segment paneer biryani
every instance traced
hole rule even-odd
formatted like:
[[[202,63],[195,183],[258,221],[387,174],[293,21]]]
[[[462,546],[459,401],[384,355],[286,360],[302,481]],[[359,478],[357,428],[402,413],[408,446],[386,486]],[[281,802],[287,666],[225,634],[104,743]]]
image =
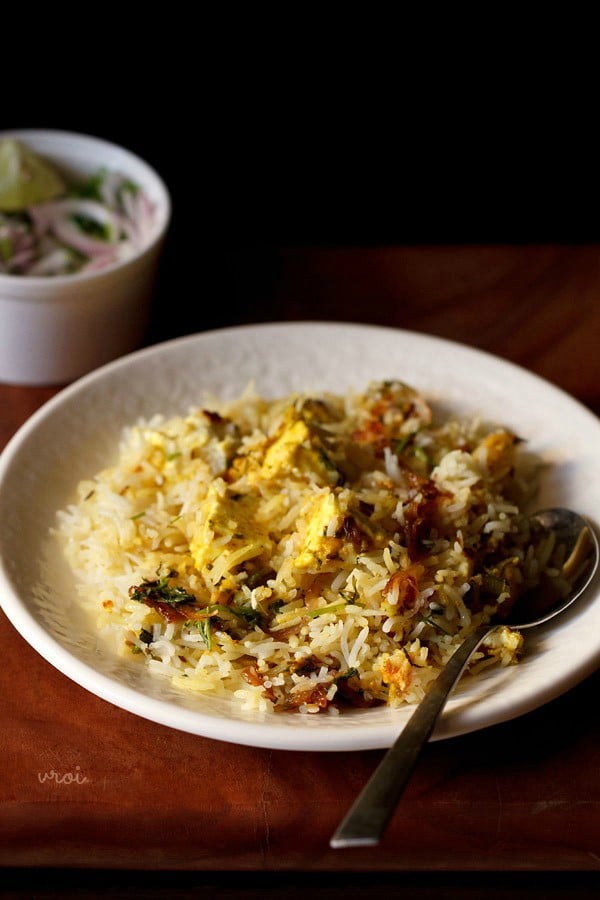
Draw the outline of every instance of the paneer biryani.
[[[185,691],[231,697],[245,709],[339,714],[344,708],[417,703],[459,644],[477,624],[505,617],[522,592],[531,588],[551,565],[552,538],[534,533],[524,511],[536,491],[538,466],[520,436],[499,425],[448,418],[437,422],[425,397],[401,381],[383,381],[346,394],[301,394],[266,400],[250,387],[233,402],[207,401],[185,415],[158,415],[131,425],[122,433],[116,463],[77,485],[77,501],[59,512],[56,529],[76,578],[82,602],[96,616],[98,632],[118,652]],[[499,626],[471,658],[468,672],[518,662],[524,638],[507,626]]]

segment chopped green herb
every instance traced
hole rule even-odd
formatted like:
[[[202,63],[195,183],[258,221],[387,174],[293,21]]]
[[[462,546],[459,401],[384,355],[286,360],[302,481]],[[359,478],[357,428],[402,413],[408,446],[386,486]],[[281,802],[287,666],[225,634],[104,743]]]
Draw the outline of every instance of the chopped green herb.
[[[250,627],[255,627],[261,623],[264,617],[260,610],[256,609],[249,604],[237,604],[235,608],[236,614]]]
[[[160,577],[155,580],[150,580],[144,579],[141,585],[131,587],[129,593],[132,598],[139,602],[145,603],[149,601],[164,603],[174,606],[180,603],[194,603],[196,598],[182,587],[169,585],[169,582],[175,573],[170,573],[166,576]]]
[[[332,612],[336,612],[344,609],[347,605],[345,601],[343,602],[334,603],[323,607],[320,607],[310,611],[307,611],[306,615],[310,618],[314,618],[321,615]]]
[[[90,176],[86,181],[76,185],[73,185],[69,191],[69,195],[72,196],[99,201],[102,199],[101,192],[101,187],[108,173],[106,169],[102,168]]]
[[[98,240],[110,241],[111,236],[111,231],[106,225],[101,223],[96,220],[82,214],[74,214],[69,217],[72,223],[83,233]]]
[[[416,433],[417,432],[413,432],[406,435],[400,439],[395,442],[393,447],[393,451],[395,455],[399,455],[405,450],[408,445],[413,439]]]
[[[483,574],[483,586],[486,591],[493,595],[498,596],[508,591],[509,587],[507,582],[504,578],[489,570],[485,570]]]
[[[253,572],[249,573],[246,582],[247,587],[251,590],[259,586],[265,585],[269,579],[274,578],[276,573],[269,567],[264,567]]]
[[[339,675],[334,678],[334,683],[337,684],[341,682],[346,681],[351,678],[358,676],[358,668],[352,667],[342,674]]]
[[[207,650],[211,651],[212,647],[212,628],[211,623],[209,617],[197,623],[197,626],[200,633],[205,644]]]
[[[316,449],[317,454],[323,466],[328,474],[328,480],[334,485],[338,484],[341,478],[341,474],[326,452],[321,446],[317,446]]]
[[[425,450],[421,447],[418,446],[414,448],[413,455],[421,462],[427,465],[431,465],[431,461],[429,456]]]
[[[432,618],[433,617],[422,615],[421,620],[428,624],[437,630],[445,634],[451,634],[446,629]]]

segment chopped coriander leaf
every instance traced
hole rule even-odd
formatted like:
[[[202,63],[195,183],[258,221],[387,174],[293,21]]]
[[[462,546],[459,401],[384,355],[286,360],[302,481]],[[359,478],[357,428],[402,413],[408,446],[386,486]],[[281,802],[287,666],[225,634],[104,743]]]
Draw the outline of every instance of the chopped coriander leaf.
[[[423,447],[418,446],[414,448],[413,454],[418,460],[426,465],[431,465],[431,461],[429,456]]]
[[[92,175],[85,181],[77,185],[73,185],[69,191],[69,196],[101,201],[102,197],[101,192],[101,188],[106,178],[108,173],[106,169],[102,168]]]
[[[345,601],[343,602],[334,603],[323,607],[319,607],[315,609],[309,611],[305,614],[310,618],[314,618],[324,614],[333,612],[337,612],[344,609],[347,605]]]
[[[234,608],[235,613],[250,627],[254,627],[260,624],[263,618],[263,614],[258,609],[254,609],[250,604],[236,604]]]
[[[394,442],[393,449],[394,454],[399,455],[405,450],[408,445],[413,439],[416,432],[411,433],[406,435],[402,438]]]
[[[149,601],[163,603],[174,606],[180,603],[194,603],[196,598],[182,587],[170,585],[171,572],[169,575],[158,578],[154,580],[144,580],[141,585],[132,586],[129,591],[130,596],[135,600],[144,603]]]
[[[334,678],[334,683],[338,684],[339,682],[346,681],[351,678],[358,676],[358,669],[354,667],[351,667],[343,673],[339,675]]]
[[[198,630],[201,635],[207,650],[211,651],[212,647],[212,628],[211,623],[208,617],[205,619],[197,622],[197,626]]]
[[[110,229],[104,224],[81,213],[77,213],[70,216],[70,220],[82,233],[99,240],[109,241],[111,236]]]
[[[426,616],[424,615],[420,617],[424,622],[428,624],[437,630],[445,634],[450,634],[450,632],[446,630],[443,626],[434,620],[431,616]]]

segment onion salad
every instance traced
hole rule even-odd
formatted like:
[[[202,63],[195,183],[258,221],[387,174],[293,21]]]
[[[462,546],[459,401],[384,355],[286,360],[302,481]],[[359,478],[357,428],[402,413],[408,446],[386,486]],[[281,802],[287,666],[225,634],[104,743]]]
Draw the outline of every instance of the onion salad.
[[[154,225],[154,206],[141,188],[120,173],[101,169],[82,184],[66,186],[63,195],[45,202],[34,203],[18,210],[3,210],[0,203],[0,274],[26,276],[55,276],[97,270],[132,257],[149,243]]]

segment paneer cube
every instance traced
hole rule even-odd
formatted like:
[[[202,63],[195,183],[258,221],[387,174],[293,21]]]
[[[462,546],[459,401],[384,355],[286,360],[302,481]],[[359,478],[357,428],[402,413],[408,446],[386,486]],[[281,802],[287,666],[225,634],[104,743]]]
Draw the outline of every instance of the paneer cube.
[[[399,649],[391,654],[386,653],[382,655],[380,662],[382,678],[383,683],[389,685],[389,699],[391,703],[398,698],[401,698],[409,688],[412,678],[412,667],[411,663],[402,649]]]
[[[272,478],[293,468],[297,463],[298,450],[304,442],[310,442],[310,430],[303,421],[298,420],[285,426],[280,434],[267,450],[265,454],[262,467],[261,476],[266,479]]]
[[[320,570],[326,561],[337,553],[342,544],[342,540],[334,535],[342,523],[343,515],[337,495],[332,490],[323,490],[317,494],[304,513],[299,524],[299,531],[301,538],[301,547],[294,563],[296,568]]]
[[[255,520],[255,516],[260,497],[253,494],[234,494],[213,484],[210,488],[201,508],[199,518],[199,529],[190,542],[190,550],[195,564],[208,583],[216,586],[222,578],[233,571],[246,561],[272,550],[272,542],[266,529]]]
[[[276,478],[281,475],[301,477],[320,485],[336,485],[340,480],[340,473],[325,450],[319,438],[304,420],[297,418],[295,412],[291,411],[279,434],[266,451],[258,477],[267,480]]]

